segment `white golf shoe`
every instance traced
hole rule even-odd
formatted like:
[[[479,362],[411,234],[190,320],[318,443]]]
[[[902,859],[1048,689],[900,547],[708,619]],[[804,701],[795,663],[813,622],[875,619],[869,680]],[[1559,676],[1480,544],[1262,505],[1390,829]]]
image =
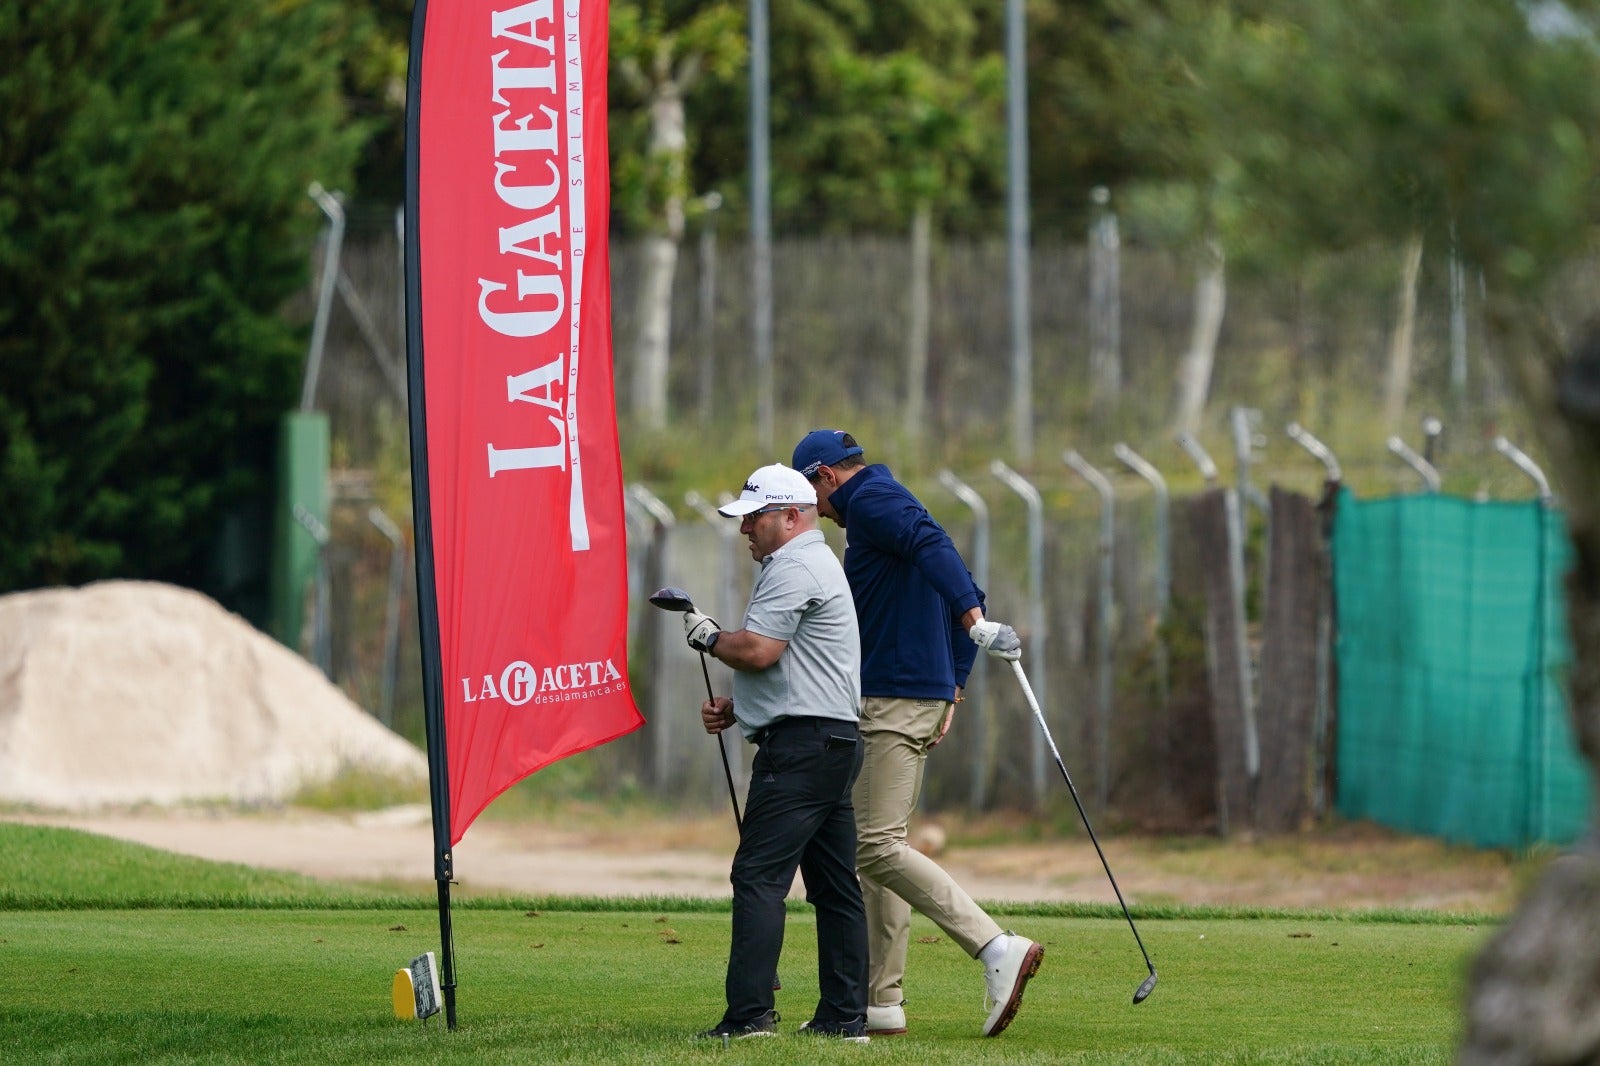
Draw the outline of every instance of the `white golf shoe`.
[[[868,1006],[866,1018],[866,1031],[869,1035],[880,1036],[900,1035],[907,1033],[907,1025],[903,1004],[885,1006]]]
[[[1024,937],[1007,933],[1006,950],[1000,962],[985,967],[986,997],[993,1005],[981,1031],[984,1037],[998,1036],[1012,1022],[1019,1008],[1027,982],[1038,972],[1043,954],[1042,946]]]

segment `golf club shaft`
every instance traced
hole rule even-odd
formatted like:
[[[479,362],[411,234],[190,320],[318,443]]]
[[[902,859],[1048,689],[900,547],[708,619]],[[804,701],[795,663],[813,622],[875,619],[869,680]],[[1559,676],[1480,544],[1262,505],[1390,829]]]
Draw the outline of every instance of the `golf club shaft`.
[[[718,733],[715,738],[719,748],[736,825],[742,835],[742,821],[730,764],[722,735]],[[700,659],[706,686],[708,700],[714,699],[705,652],[700,652]]]
[[[1027,702],[1046,740],[1057,765],[1066,782],[1081,819],[1099,857],[1148,968],[1153,975],[1155,970],[1099,843],[1070,776],[1059,753],[1042,712],[1019,660],[1012,660],[1011,665],[1020,684]]]

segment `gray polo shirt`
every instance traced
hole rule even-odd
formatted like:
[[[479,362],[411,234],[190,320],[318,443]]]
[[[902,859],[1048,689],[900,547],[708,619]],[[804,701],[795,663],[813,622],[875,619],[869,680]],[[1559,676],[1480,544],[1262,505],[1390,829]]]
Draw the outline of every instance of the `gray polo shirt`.
[[[819,530],[809,530],[795,537],[761,562],[742,628],[788,644],[776,663],[760,672],[735,671],[733,690],[735,716],[746,738],[783,717],[821,717],[857,721],[860,701],[860,642],[854,603],[842,567]]]

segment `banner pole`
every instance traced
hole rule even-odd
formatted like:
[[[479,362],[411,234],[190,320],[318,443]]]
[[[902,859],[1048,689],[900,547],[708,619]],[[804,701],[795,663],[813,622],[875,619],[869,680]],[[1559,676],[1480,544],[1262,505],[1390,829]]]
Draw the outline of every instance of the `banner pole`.
[[[427,12],[427,0],[417,0],[413,14],[407,84],[404,278],[408,400],[419,633],[434,849],[434,873],[437,886],[441,943],[441,991],[447,1027],[454,1031],[457,1021],[450,896],[453,867],[450,825],[449,779],[444,718],[440,632],[429,487],[422,339],[419,202],[420,119],[422,54]]]
[[[453,939],[450,903],[450,878],[446,876],[437,879],[438,902],[441,943],[441,989],[444,1011],[448,1030],[455,1031],[457,1022],[456,1001],[456,989],[453,964]],[[449,857],[447,852],[444,857],[447,862]]]

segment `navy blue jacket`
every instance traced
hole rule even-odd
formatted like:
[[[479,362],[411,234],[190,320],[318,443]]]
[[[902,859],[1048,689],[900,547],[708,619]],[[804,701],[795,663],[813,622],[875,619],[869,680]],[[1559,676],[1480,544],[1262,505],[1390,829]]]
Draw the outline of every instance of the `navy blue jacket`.
[[[862,696],[950,700],[957,686],[964,686],[978,651],[958,621],[971,607],[984,607],[984,597],[945,530],[883,464],[873,464],[850,477],[828,499],[847,531],[844,567],[856,606],[862,645]]]

